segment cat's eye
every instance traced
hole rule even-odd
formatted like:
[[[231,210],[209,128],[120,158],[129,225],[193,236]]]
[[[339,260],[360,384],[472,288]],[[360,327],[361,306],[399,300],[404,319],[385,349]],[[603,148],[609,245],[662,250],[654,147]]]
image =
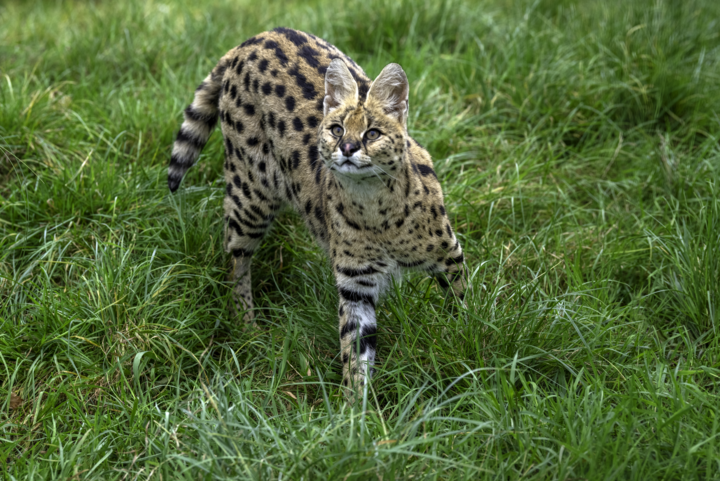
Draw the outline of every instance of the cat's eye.
[[[344,130],[341,126],[337,125],[335,125],[331,127],[331,133],[336,137],[340,137],[343,135],[344,131]]]
[[[365,137],[369,140],[377,140],[380,136],[381,135],[379,131],[375,129],[370,129],[372,130],[367,131],[365,135]]]

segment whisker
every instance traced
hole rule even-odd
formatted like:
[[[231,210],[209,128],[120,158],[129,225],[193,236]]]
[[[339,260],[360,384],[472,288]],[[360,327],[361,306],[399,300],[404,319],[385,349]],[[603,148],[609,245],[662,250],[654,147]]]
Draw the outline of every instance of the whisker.
[[[390,174],[388,172],[378,165],[375,166],[380,170],[386,175],[396,181],[398,181],[398,179]]]

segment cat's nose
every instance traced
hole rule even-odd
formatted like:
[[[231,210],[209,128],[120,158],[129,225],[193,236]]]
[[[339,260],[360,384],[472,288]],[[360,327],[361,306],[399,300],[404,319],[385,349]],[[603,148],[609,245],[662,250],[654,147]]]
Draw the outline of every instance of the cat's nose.
[[[350,157],[361,148],[360,147],[359,145],[355,143],[348,142],[342,145],[342,152],[345,157]]]

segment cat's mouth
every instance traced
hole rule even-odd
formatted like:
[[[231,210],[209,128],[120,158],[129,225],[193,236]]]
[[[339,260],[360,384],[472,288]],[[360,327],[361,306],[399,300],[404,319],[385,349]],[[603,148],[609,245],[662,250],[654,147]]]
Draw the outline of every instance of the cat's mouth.
[[[367,164],[359,166],[357,165],[349,159],[347,159],[341,163],[335,163],[334,166],[336,171],[343,172],[355,172],[367,169],[371,167],[371,165]]]

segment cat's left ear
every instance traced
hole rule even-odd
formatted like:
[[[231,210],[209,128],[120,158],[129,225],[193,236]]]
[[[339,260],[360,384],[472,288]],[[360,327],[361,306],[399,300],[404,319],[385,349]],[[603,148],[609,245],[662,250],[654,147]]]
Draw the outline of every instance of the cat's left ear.
[[[326,72],[325,79],[325,95],[323,103],[323,112],[324,116],[337,108],[341,105],[346,102],[356,103],[358,99],[358,87],[347,66],[342,59],[337,58],[332,60]]]
[[[395,63],[391,63],[385,67],[372,84],[367,95],[368,102],[372,99],[380,103],[385,113],[393,117],[404,126],[407,120],[409,105],[408,99],[409,93],[409,85],[407,77],[401,66]]]

